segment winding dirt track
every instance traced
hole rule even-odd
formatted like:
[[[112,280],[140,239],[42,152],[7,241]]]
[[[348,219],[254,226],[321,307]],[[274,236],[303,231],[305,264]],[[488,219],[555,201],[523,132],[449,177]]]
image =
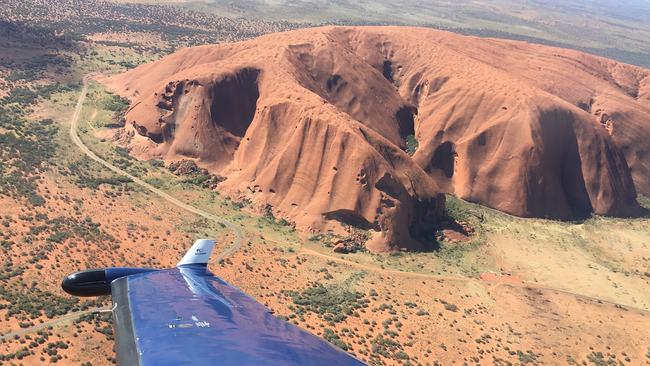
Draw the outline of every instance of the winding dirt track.
[[[441,275],[403,271],[392,269],[387,269],[371,265],[363,264],[322,253],[308,248],[302,247],[298,253],[306,255],[319,257],[330,260],[366,271],[379,273],[380,274],[419,278],[424,278],[434,280],[452,281],[463,282],[477,281],[476,279],[469,277]],[[615,302],[578,293],[571,291],[537,284],[524,281],[506,283],[498,281],[488,280],[480,281],[489,284],[488,289],[492,291],[501,286],[506,286],[533,290],[548,291],[570,295],[582,300],[615,306],[622,309],[630,309],[646,314],[650,314],[648,310],[627,305],[623,305]]]
[[[88,79],[93,75],[86,75],[83,80],[83,87],[76,105],[70,124],[70,137],[75,144],[85,155],[117,174],[128,177],[134,183],[144,188],[170,203],[178,207],[212,221],[223,225],[234,233],[235,237],[233,244],[219,253],[215,258],[213,262],[217,262],[227,257],[235,252],[241,247],[243,240],[243,234],[240,228],[232,222],[183,202],[137,177],[117,167],[98,156],[87,147],[80,138],[77,131],[78,123],[88,89]]]
[[[88,89],[88,81],[93,75],[86,75],[83,79],[83,87],[81,91],[71,120],[69,133],[71,138],[74,143],[85,155],[117,174],[128,177],[136,184],[155,194],[166,201],[175,205],[187,211],[195,214],[217,223],[222,224],[234,233],[235,238],[232,245],[219,252],[212,263],[217,262],[231,255],[239,249],[243,242],[243,234],[241,229],[233,223],[220,217],[185,203],[177,199],[165,192],[159,189],[115,166],[98,156],[87,147],[79,137],[77,130],[79,120]],[[45,322],[31,327],[9,332],[0,336],[0,341],[35,332],[46,328],[50,326],[58,326],[73,321],[83,315],[97,312],[111,310],[108,308],[94,308],[83,311],[71,313]]]
[[[62,316],[28,328],[20,329],[15,331],[9,332],[0,336],[0,341],[8,340],[13,338],[17,336],[21,336],[42,330],[47,328],[51,326],[53,327],[67,323],[71,322],[84,315],[104,311],[110,311],[110,309],[100,308],[95,308],[71,313]]]

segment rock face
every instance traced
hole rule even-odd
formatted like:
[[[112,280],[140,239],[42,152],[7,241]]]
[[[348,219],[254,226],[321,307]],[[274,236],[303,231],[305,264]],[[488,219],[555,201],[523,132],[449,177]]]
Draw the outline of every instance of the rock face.
[[[342,230],[342,225],[351,225],[372,231],[367,247],[372,251],[426,248],[418,238],[430,235],[435,222],[444,209],[443,191],[517,215],[569,219],[595,213],[628,217],[641,213],[636,201],[635,183],[641,193],[650,194],[650,71],[582,53],[512,41],[467,37],[429,29],[386,27],[326,27],[275,34],[240,43],[189,48],[107,80],[107,84],[132,100],[132,108],[126,115],[127,127],[138,133],[126,142],[133,153],[144,158],[158,157],[171,161],[189,158],[228,179],[218,187],[233,195],[245,196],[259,205],[272,204],[275,214],[293,221],[300,230]],[[406,153],[406,139],[415,134],[420,146],[412,157]]]

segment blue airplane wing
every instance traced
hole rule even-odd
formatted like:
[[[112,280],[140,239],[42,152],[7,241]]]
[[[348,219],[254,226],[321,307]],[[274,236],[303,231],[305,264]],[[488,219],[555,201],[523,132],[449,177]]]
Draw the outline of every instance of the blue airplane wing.
[[[112,282],[111,287],[114,309],[114,325],[117,344],[117,359],[119,365],[333,365],[364,365],[360,361],[323,340],[275,316],[265,307],[238,289],[206,270],[206,265],[184,259],[177,268],[143,273],[122,277]]]

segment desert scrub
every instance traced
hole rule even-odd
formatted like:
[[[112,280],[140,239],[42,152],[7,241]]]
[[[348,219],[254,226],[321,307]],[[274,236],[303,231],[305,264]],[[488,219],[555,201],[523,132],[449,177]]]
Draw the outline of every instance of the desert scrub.
[[[323,334],[323,338],[332,344],[341,349],[347,351],[350,347],[343,341],[340,338],[334,331],[328,328],[325,328]]]
[[[403,346],[397,341],[393,339],[379,335],[370,341],[372,348],[372,353],[380,355],[386,358],[397,358],[402,356],[403,350]],[[400,356],[396,356],[399,354]]]
[[[28,236],[29,240],[33,242],[37,242],[40,235],[45,234],[49,234],[46,238],[46,242],[56,243],[60,243],[71,237],[81,239],[87,242],[92,242],[104,244],[116,242],[116,239],[108,233],[100,229],[101,224],[94,222],[89,216],[81,220],[74,217],[59,216],[48,220],[41,225],[31,227]]]
[[[245,198],[240,201],[236,201],[232,200],[230,201],[233,207],[237,209],[241,209],[245,207],[251,206],[252,202],[250,199],[246,198]],[[229,200],[228,196],[227,198],[226,196],[226,200]]]
[[[0,361],[6,361],[16,359],[21,360],[25,357],[26,357],[32,354],[31,353],[27,347],[22,347],[21,349],[11,353],[4,354],[0,354]]]
[[[115,112],[121,112],[129,108],[131,102],[127,99],[119,96],[113,95],[109,95],[103,102],[103,108],[110,111]]]
[[[130,178],[123,176],[96,177],[91,175],[92,173],[91,161],[85,156],[78,160],[67,164],[67,169],[61,168],[59,172],[65,176],[75,177],[74,181],[79,188],[89,188],[93,190],[98,189],[101,185],[116,186],[121,186],[133,182]]]
[[[525,352],[518,350],[517,353],[518,358],[521,364],[522,365],[533,364],[537,364],[537,355],[531,351],[529,350]]]
[[[78,185],[81,187],[87,187],[93,189],[93,190],[98,188],[102,185],[121,186],[120,185],[133,182],[131,178],[123,176],[119,176],[103,178],[97,178],[85,176],[80,176],[77,181]]]
[[[48,318],[66,314],[70,311],[79,307],[79,300],[75,298],[62,297],[50,292],[41,290],[35,287],[27,289],[16,290],[15,288],[8,286],[0,286],[0,298],[8,303],[0,305],[0,308],[7,310],[7,315],[11,317],[22,315],[35,319],[44,314]]]
[[[439,302],[443,304],[444,308],[449,311],[456,312],[460,309],[454,304],[450,303],[449,303],[444,300],[440,299]]]
[[[47,167],[48,163],[54,156],[57,146],[53,139],[59,131],[50,118],[36,121],[27,121],[23,116],[22,112],[18,112],[1,104],[0,109],[0,128],[7,131],[0,134],[0,195],[10,196],[14,198],[25,198],[31,206],[41,206],[46,202],[38,193],[38,185],[40,178],[40,172]]]
[[[342,322],[349,316],[353,315],[356,310],[367,307],[368,302],[363,293],[350,291],[346,289],[336,286],[325,286],[321,284],[315,284],[301,292],[293,291],[286,292],[296,306],[296,313],[301,316],[307,312],[317,313],[316,314],[332,324]]]
[[[42,206],[46,200],[38,194],[38,186],[41,173],[48,168],[57,151],[57,146],[55,139],[59,130],[52,119],[28,120],[27,118],[32,106],[42,99],[50,98],[54,93],[72,90],[72,86],[55,83],[33,89],[26,87],[19,87],[12,89],[8,95],[0,99],[0,132],[0,161],[0,195],[10,196],[14,198],[26,198],[28,203],[33,206]]]

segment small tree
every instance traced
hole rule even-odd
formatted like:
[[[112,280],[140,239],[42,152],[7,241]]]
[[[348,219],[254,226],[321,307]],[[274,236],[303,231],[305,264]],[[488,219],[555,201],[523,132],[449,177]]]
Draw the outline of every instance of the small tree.
[[[417,150],[419,146],[419,143],[415,135],[411,134],[406,137],[406,151],[408,154],[412,156]]]

